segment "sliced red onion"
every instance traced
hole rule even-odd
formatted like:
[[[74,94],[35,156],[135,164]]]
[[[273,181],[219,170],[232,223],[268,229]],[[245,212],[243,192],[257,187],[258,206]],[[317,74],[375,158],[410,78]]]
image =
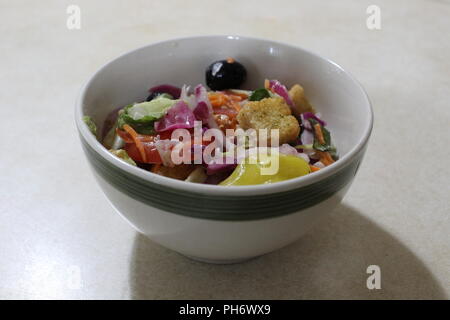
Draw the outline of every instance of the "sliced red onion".
[[[297,149],[288,144],[284,144],[279,147],[279,151],[281,154],[290,155],[296,156],[302,158],[303,158],[308,164],[310,160],[307,154],[303,153],[299,153]]]
[[[196,100],[196,107],[194,110],[194,114],[201,115],[205,124],[210,128],[219,128],[213,116],[213,109],[208,97],[207,92],[203,85],[200,84],[195,87],[194,92]],[[197,108],[201,108],[198,111]]]
[[[165,116],[160,120],[155,122],[154,127],[157,132],[163,132],[169,130],[173,130],[183,128],[194,128],[195,117],[192,111],[184,101],[181,100],[176,103],[170,108],[168,110]]]
[[[310,160],[309,156],[305,153],[298,153],[298,154],[297,156],[304,159],[308,164],[310,161]]]
[[[295,107],[293,102],[289,95],[289,93],[286,87],[283,85],[277,80],[269,80],[269,89],[273,92],[279,95],[284,98],[286,102],[291,108]]]
[[[190,86],[183,85],[179,99],[185,101],[192,110],[197,106],[196,99],[194,95],[192,94],[190,94]]]
[[[160,93],[165,93],[169,94],[175,99],[176,99],[180,98],[181,90],[180,88],[170,85],[166,84],[162,84],[151,88],[148,91],[151,93],[155,93],[153,92]]]
[[[221,164],[214,163],[207,165],[207,169],[206,171],[207,175],[213,175],[222,172],[227,172],[231,171],[235,169],[236,165],[235,163],[225,163]]]
[[[190,88],[190,86],[184,85],[183,85],[181,90],[179,99],[184,100],[188,99],[190,96],[189,92]]]
[[[288,144],[284,144],[279,147],[279,152],[286,155],[292,155],[296,156],[298,155],[298,151],[295,148]]]
[[[164,166],[173,167],[175,166],[171,158],[172,150],[179,141],[169,140],[170,139],[166,139],[164,140],[158,140],[155,142],[155,146],[160,156]]]
[[[225,156],[219,159],[212,159],[211,162],[207,163],[207,174],[210,175],[216,174],[216,173],[225,171],[229,171],[233,170],[236,166],[237,165],[237,161],[235,157],[227,156]]]
[[[315,114],[311,112],[305,112],[301,114],[302,120],[302,122],[304,125],[306,129],[306,123],[310,124],[308,123],[310,122],[306,120],[310,119],[314,119],[318,122],[324,127],[326,126],[326,122],[321,119],[320,119],[318,114]],[[306,121],[303,121],[304,120]]]
[[[307,121],[304,117],[302,113],[300,116],[301,123],[304,128],[311,131],[312,129],[312,127],[309,121]]]
[[[204,123],[208,123],[210,114],[210,109],[209,111],[207,104],[203,101],[199,101],[195,109],[193,111],[194,117],[195,115],[196,120],[202,121]]]
[[[216,185],[218,184],[227,178],[230,174],[230,172],[226,171],[220,171],[215,174],[211,175],[208,176],[204,183],[207,184],[212,185]]]
[[[305,146],[310,145],[312,145],[314,142],[314,134],[310,131],[306,129],[305,131],[304,129],[301,135],[301,144]]]

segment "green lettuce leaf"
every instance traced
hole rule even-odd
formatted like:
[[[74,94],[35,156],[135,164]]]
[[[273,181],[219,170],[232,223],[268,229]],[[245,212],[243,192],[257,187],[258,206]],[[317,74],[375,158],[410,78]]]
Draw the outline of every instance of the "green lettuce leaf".
[[[83,120],[88,127],[91,132],[96,136],[97,132],[97,127],[95,123],[91,117],[89,116],[83,116],[82,120]]]
[[[128,163],[132,165],[136,166],[136,164],[134,160],[130,157],[129,156],[125,150],[121,149],[116,150],[112,149],[108,151],[110,152],[119,158]]]
[[[120,128],[127,124],[134,128],[138,133],[145,134],[150,134],[154,133],[154,122],[163,117],[168,109],[175,104],[179,100],[173,100],[162,96],[150,101],[128,105],[119,112],[118,121],[117,125]]]

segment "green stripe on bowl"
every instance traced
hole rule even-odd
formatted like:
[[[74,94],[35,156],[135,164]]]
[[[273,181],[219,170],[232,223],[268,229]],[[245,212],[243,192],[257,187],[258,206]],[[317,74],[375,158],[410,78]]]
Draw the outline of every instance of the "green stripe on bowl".
[[[146,180],[120,169],[102,157],[81,137],[82,145],[89,161],[96,172],[98,174],[115,188],[132,198],[159,209],[186,216],[206,219],[235,221],[263,219],[285,215],[313,206],[329,198],[349,183],[355,175],[364,152],[363,149],[352,162],[333,175],[315,183],[292,190],[271,194],[243,196],[231,196],[209,195],[181,190],[160,185]]]

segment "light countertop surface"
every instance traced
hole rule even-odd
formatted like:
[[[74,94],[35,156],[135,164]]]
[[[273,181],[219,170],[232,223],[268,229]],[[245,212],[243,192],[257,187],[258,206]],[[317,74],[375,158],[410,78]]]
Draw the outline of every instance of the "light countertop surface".
[[[0,299],[151,299],[244,298],[248,299],[385,298],[450,298],[450,292],[450,75],[450,1],[389,1],[385,0],[305,1],[198,1],[188,4],[184,1],[49,1],[41,2],[0,0],[0,97],[3,119],[0,129],[2,140],[0,191]],[[74,122],[74,101],[82,85],[100,66],[122,53],[149,43],[170,38],[203,34],[235,34],[268,38],[299,45],[336,61],[356,77],[366,89],[374,105],[375,125],[367,154],[355,181],[343,202],[330,217],[294,244],[276,252],[241,264],[216,266],[193,261],[156,244],[136,232],[113,210],[97,185],[82,152]],[[81,8],[81,30],[68,30],[66,9],[73,3]],[[378,265],[381,269],[381,290],[369,290],[366,286],[368,265]],[[381,30],[371,30],[366,27],[367,7],[374,4],[381,9]]]

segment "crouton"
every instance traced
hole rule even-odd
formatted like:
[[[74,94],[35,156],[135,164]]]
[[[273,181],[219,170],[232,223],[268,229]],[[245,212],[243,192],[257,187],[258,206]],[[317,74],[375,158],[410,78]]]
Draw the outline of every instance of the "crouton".
[[[291,98],[294,104],[294,106],[293,110],[294,114],[298,116],[302,113],[307,112],[315,112],[313,107],[306,98],[305,96],[303,87],[298,84],[294,84],[289,91],[289,95]]]
[[[240,127],[245,130],[251,128],[256,130],[263,129],[279,129],[279,144],[287,143],[295,140],[298,136],[300,132],[300,127],[296,118],[291,115],[291,110],[283,98],[266,98],[259,101],[255,101],[249,102],[242,107],[237,117]],[[270,132],[268,132],[268,138],[267,145],[271,146],[270,137]]]

